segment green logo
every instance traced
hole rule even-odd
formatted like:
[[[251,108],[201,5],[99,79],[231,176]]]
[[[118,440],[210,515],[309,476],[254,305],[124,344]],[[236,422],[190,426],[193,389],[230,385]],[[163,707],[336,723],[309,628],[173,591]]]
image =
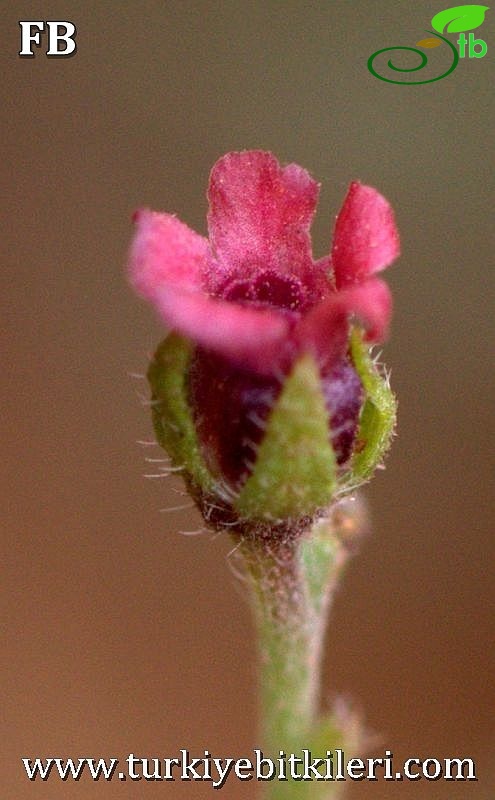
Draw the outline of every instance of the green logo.
[[[464,33],[479,27],[484,22],[485,14],[489,7],[481,5],[463,5],[447,9],[436,14],[431,21],[433,30],[426,32],[433,35],[416,43],[416,47],[402,46],[388,47],[380,49],[370,56],[367,63],[369,72],[380,80],[390,83],[405,85],[416,85],[430,83],[440,80],[454,71],[459,62],[459,57],[480,58],[486,54],[488,48],[486,41],[476,38],[472,32],[467,38]],[[398,67],[390,58],[387,63],[388,68],[396,73],[411,73],[420,71],[428,64],[427,54],[416,48],[431,49],[441,46],[442,42],[446,44],[450,50],[451,62],[447,69],[441,74],[435,77],[423,80],[403,80],[386,77],[378,72],[375,66],[375,60],[385,53],[390,53],[394,51],[405,51],[412,52],[420,57],[420,63],[412,67]],[[447,33],[461,33],[455,44],[443,35]]]

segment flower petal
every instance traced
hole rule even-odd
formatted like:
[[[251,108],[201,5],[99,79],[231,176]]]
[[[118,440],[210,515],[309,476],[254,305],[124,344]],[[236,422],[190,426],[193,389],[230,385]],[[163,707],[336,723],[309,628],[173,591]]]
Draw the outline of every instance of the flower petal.
[[[289,322],[284,316],[276,311],[255,309],[213,298],[199,292],[175,287],[166,287],[159,290],[155,298],[155,304],[167,324],[173,329],[194,341],[197,345],[217,353],[239,366],[260,374],[271,375],[277,368],[289,342]]]
[[[383,269],[396,259],[400,252],[400,243],[393,212],[387,200],[373,188],[353,181],[350,186],[342,208],[336,220],[332,252],[332,261],[337,288],[362,281],[370,275]]]
[[[370,279],[357,286],[352,286],[333,295],[318,305],[298,323],[295,334],[299,348],[315,350],[324,365],[330,365],[345,355],[348,345],[349,317],[356,316],[367,330],[366,340],[370,342],[378,342],[386,338],[392,310],[392,300],[389,286],[379,279]]]
[[[131,247],[129,258],[129,272],[132,285],[142,295],[148,299],[153,299],[162,287],[171,284],[185,288],[200,288],[203,281],[204,264],[209,242],[171,214],[155,212],[143,208],[135,213],[134,218],[137,228],[134,240]]]
[[[340,299],[348,314],[352,315],[360,321],[366,329],[366,341],[373,343],[378,343],[383,341],[387,338],[392,314],[392,295],[389,287],[382,279],[372,278],[355,287],[351,287],[339,293]]]
[[[218,161],[211,172],[208,196],[210,207],[208,218],[210,237],[214,255],[223,269],[222,280],[231,276],[249,278],[261,269],[274,269],[280,273],[293,274],[304,280],[310,273],[312,263],[309,230],[318,198],[319,186],[304,169],[294,164],[281,168],[276,158],[270,152],[256,151],[245,151],[238,153],[229,153]]]

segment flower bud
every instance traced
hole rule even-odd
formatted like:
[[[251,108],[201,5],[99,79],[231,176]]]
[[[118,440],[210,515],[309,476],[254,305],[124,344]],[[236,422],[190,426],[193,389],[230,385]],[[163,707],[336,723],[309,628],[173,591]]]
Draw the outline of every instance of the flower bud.
[[[232,513],[233,519],[274,522],[294,521],[313,516],[327,508],[333,500],[369,479],[388,449],[395,422],[395,400],[387,381],[371,359],[358,331],[352,334],[350,358],[322,379],[316,360],[309,354],[299,357],[287,377],[261,381],[246,373],[213,363],[204,353],[198,353],[188,340],[173,333],[163,341],[150,365],[148,375],[152,391],[152,410],[154,426],[159,443],[170,455],[174,464],[181,467],[191,492],[208,518],[212,516],[212,506]],[[215,392],[218,398],[218,407],[213,404]]]
[[[331,256],[313,261],[309,232],[319,188],[306,171],[294,164],[282,168],[271,154],[258,151],[226,154],[212,169],[209,188],[209,240],[199,236],[171,215],[144,210],[136,214],[137,232],[130,252],[130,275],[135,288],[154,304],[172,332],[161,343],[149,368],[154,424],[158,440],[182,471],[191,492],[207,520],[235,524],[292,525],[322,513],[335,499],[369,478],[387,450],[395,422],[395,402],[386,377],[370,356],[370,345],[386,337],[392,303],[387,285],[373,275],[396,258],[400,249],[391,206],[375,189],[352,182],[336,224]]]

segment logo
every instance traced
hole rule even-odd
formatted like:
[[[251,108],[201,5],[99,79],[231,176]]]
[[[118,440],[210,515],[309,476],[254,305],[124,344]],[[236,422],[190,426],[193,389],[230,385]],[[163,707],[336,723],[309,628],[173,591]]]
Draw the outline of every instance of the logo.
[[[482,39],[476,38],[472,32],[466,37],[466,32],[471,31],[482,25],[488,7],[481,5],[463,5],[447,9],[436,14],[431,21],[432,30],[426,31],[433,36],[421,40],[416,43],[416,47],[403,46],[389,47],[378,50],[369,57],[367,64],[369,72],[378,79],[390,83],[402,85],[416,85],[434,82],[446,77],[454,71],[458,64],[460,58],[481,58],[486,55],[488,47],[486,42]],[[400,80],[380,74],[375,66],[375,59],[382,69],[385,58],[379,59],[382,54],[394,51],[408,51],[420,56],[420,63],[413,67],[397,66],[390,58],[385,66],[396,73],[411,73],[420,71],[429,63],[426,53],[416,48],[431,49],[446,43],[449,50],[450,63],[445,71],[436,77],[423,80]],[[442,35],[448,33],[460,34],[459,38],[454,42]]]
[[[39,48],[42,43],[41,35],[45,30],[46,24],[47,38],[47,42],[46,57],[69,57],[75,55],[77,50],[75,39],[77,32],[76,27],[72,22],[66,21],[19,21],[19,25],[21,29],[21,48],[18,55],[24,58],[34,58],[36,53],[32,50],[33,45]]]

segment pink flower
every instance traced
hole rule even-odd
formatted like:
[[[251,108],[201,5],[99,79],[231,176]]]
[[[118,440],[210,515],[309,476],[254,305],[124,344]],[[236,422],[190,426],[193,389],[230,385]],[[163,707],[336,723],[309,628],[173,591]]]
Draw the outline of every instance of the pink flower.
[[[137,228],[129,259],[130,278],[135,289],[154,304],[165,324],[196,343],[201,358],[190,383],[202,410],[197,419],[206,440],[216,440],[217,463],[212,465],[225,473],[225,442],[218,444],[218,438],[228,437],[232,448],[232,428],[224,421],[226,407],[236,405],[235,421],[241,431],[227,460],[237,478],[239,470],[231,465],[239,456],[239,438],[246,438],[245,422],[256,402],[245,398],[250,387],[257,387],[254,395],[276,395],[277,375],[287,372],[300,353],[312,352],[318,361],[332,419],[352,420],[343,444],[336,443],[340,463],[348,457],[361,406],[360,385],[347,355],[351,319],[355,318],[364,326],[368,342],[380,342],[386,335],[391,313],[391,296],[387,285],[374,275],[389,265],[399,255],[399,239],[392,211],[387,201],[373,188],[352,182],[336,222],[331,256],[314,261],[311,248],[310,228],[317,202],[319,186],[302,167],[292,164],[282,168],[272,153],[257,151],[225,154],[212,169],[209,185],[208,239],[196,233],[171,214],[140,210],[134,215]],[[204,410],[209,406],[216,421],[215,434]],[[222,388],[230,375],[229,389],[222,402]]]
[[[373,275],[390,264],[399,255],[399,239],[390,205],[375,189],[353,181],[337,219],[331,257],[313,261],[309,231],[320,188],[304,169],[294,164],[281,168],[274,155],[259,150],[227,154],[217,162],[211,173],[208,194],[210,206],[208,217],[209,241],[193,231],[171,214],[142,210],[135,213],[137,230],[130,256],[130,278],[137,291],[153,302],[166,324],[204,347],[257,374],[272,374],[278,362],[302,350],[313,350],[326,362],[334,362],[347,351],[348,319],[355,314],[367,328],[369,342],[381,341],[387,332],[392,300],[387,286]]]

